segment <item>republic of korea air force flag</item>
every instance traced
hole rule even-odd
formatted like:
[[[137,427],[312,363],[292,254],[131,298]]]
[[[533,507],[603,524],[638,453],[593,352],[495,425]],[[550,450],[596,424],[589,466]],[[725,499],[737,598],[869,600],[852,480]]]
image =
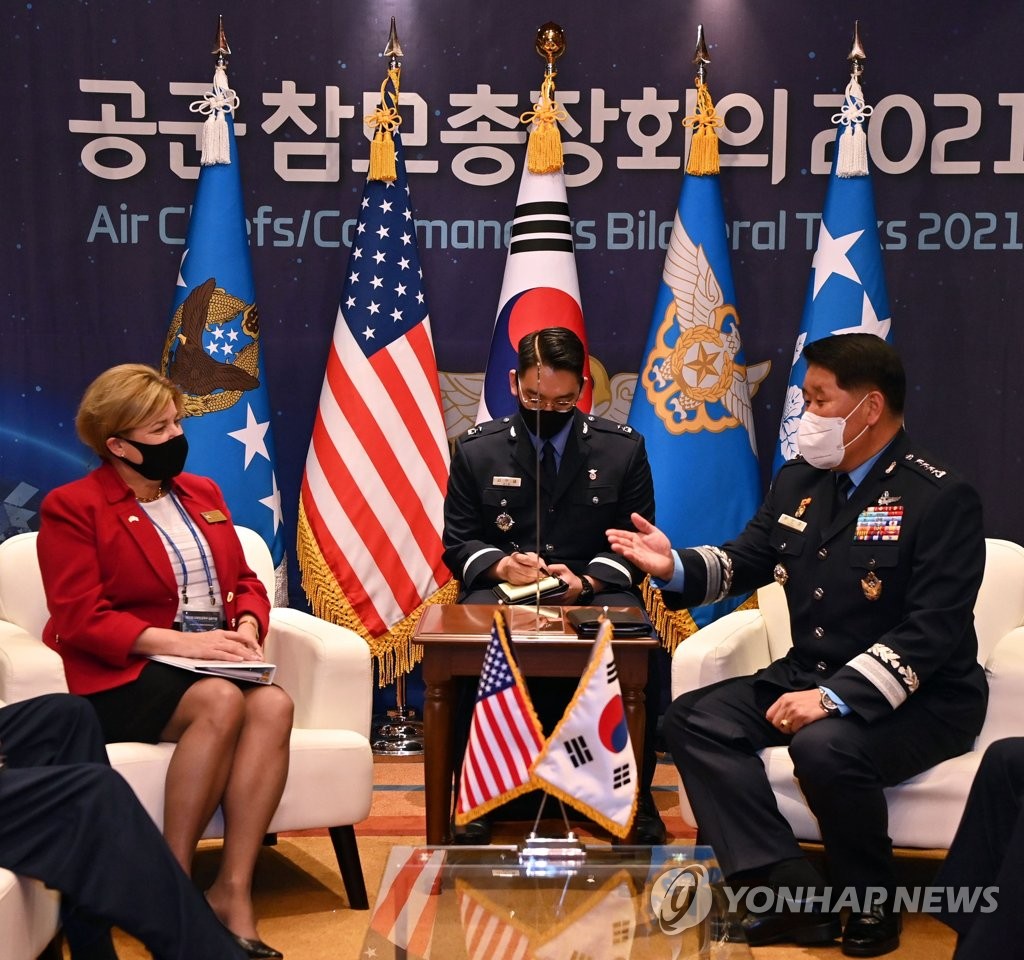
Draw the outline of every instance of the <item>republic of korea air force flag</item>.
[[[587,666],[575,695],[533,766],[532,773],[537,785],[575,808],[620,838],[628,833],[635,812],[638,782],[637,766],[627,725],[612,647],[612,626],[606,621],[599,632]]]
[[[545,174],[532,174],[524,163],[500,297],[477,417],[478,423],[514,414],[518,409],[509,389],[508,371],[517,367],[517,348],[522,336],[540,329],[555,326],[566,327],[576,333],[587,347],[568,205],[563,170]],[[587,378],[578,405],[582,412],[591,411],[592,389],[588,351],[584,369]]]

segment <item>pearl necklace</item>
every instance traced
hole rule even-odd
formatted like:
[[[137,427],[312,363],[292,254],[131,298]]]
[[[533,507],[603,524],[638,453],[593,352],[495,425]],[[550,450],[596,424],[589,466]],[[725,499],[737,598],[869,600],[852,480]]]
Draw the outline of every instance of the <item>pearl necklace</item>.
[[[154,502],[165,496],[166,490],[161,486],[154,496],[148,497],[136,496],[137,502],[144,504]]]

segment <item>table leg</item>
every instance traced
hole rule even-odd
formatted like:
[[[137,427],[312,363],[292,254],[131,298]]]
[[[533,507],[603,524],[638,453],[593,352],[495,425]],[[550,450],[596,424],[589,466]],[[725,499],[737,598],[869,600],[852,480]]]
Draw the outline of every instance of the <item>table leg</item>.
[[[452,707],[455,690],[452,677],[433,680],[425,678],[424,709],[424,778],[426,838],[427,845],[440,845],[449,843],[452,791],[452,778],[454,769],[453,744],[453,714]]]

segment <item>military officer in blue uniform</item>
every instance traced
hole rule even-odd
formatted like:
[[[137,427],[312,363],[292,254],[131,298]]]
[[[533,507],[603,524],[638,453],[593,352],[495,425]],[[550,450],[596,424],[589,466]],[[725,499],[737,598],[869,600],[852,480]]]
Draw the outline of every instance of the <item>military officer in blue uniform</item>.
[[[884,789],[971,748],[984,720],[988,690],[978,651],[972,612],[986,560],[981,505],[976,491],[950,468],[916,446],[903,429],[905,373],[893,348],[870,334],[846,334],[806,344],[805,412],[799,427],[800,457],[782,467],[757,514],[735,541],[673,552],[665,535],[638,517],[635,531],[608,531],[614,550],[652,574],[670,605],[687,606],[749,591],[774,580],[786,590],[793,640],[792,650],[755,675],[731,680],[678,697],[665,715],[664,732],[696,816],[701,840],[712,845],[730,884],[763,883],[776,887],[823,889],[823,880],[806,860],[774,798],[758,750],[788,744],[802,791],[819,822],[833,891],[849,887],[862,898],[870,886],[888,891],[887,900],[852,914],[843,933],[844,954],[875,957],[899,946],[899,915],[892,910],[894,878]],[[742,921],[747,940],[755,945],[785,940],[824,942],[839,936],[839,916],[816,908],[749,914]]]
[[[584,381],[584,346],[574,332],[554,326],[526,336],[519,345],[517,370],[509,371],[510,389],[520,404],[519,414],[473,427],[459,438],[453,455],[444,512],[444,561],[462,586],[462,603],[496,603],[493,587],[500,581],[524,586],[545,572],[562,578],[568,587],[550,603],[586,605],[642,605],[639,588],[645,572],[610,549],[605,529],[629,525],[633,513],[654,522],[653,482],[643,437],[630,427],[580,412],[576,406]],[[636,825],[641,841],[661,843],[666,835],[649,790],[654,768],[653,743],[657,685],[648,682],[648,748]],[[556,723],[575,688],[573,682],[533,680],[528,685],[542,722],[550,717]]]

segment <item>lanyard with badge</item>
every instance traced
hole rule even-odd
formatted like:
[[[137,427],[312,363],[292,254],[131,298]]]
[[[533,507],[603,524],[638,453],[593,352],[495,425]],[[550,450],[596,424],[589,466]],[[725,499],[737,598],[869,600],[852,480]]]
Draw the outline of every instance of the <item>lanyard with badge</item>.
[[[189,603],[188,591],[189,581],[187,566],[179,547],[164,529],[150,516],[154,525],[174,552],[180,567],[182,580],[181,597],[182,604],[181,619],[181,632],[203,632],[219,628],[222,624],[221,617],[217,611],[186,610]],[[184,510],[174,494],[170,493],[169,498],[192,536],[198,548],[207,583],[210,606],[217,607],[217,600],[213,587],[213,578],[209,560],[201,538],[190,517]]]

